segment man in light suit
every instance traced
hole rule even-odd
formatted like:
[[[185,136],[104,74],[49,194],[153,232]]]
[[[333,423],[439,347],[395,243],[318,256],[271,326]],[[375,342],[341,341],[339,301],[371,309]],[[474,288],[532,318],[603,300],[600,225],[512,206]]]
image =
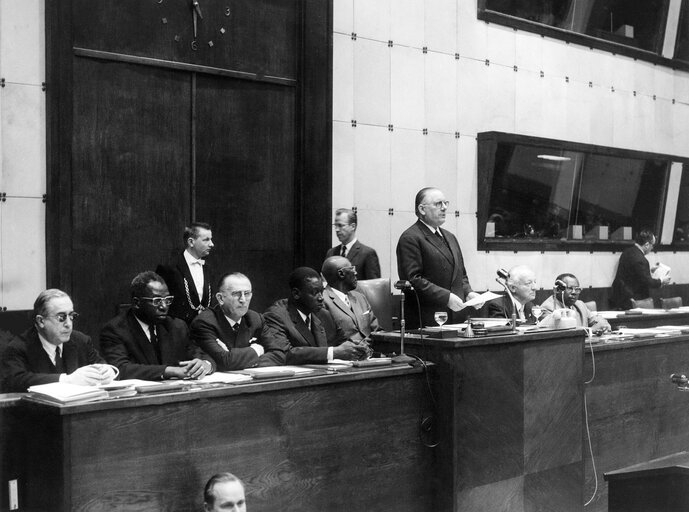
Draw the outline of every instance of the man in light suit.
[[[362,279],[371,279],[380,278],[381,274],[379,260],[376,251],[372,248],[361,243],[357,240],[356,231],[358,223],[357,214],[352,210],[342,208],[335,211],[335,220],[333,224],[335,232],[340,244],[328,250],[326,258],[333,256],[342,256],[347,258],[357,269],[358,276]]]
[[[465,313],[459,313],[464,307],[463,302],[478,295],[471,288],[466,272],[460,247],[454,235],[440,226],[445,222],[449,203],[440,189],[428,187],[418,191],[415,200],[415,211],[418,221],[401,234],[396,251],[400,279],[410,281],[414,291],[404,290],[408,306],[406,310],[406,324],[409,329],[419,327],[415,293],[420,303],[421,311],[421,321],[424,326],[435,325],[434,311],[448,311],[448,323],[456,323],[464,319]]]
[[[500,299],[496,299],[490,302],[488,306],[488,316],[502,318],[511,319],[513,313],[515,313],[517,319],[534,324],[536,320],[532,313],[533,301],[536,295],[536,281],[534,272],[528,267],[521,264],[510,269],[505,283],[509,292]]]
[[[115,376],[115,372],[101,357],[92,345],[90,337],[78,331],[73,330],[73,322],[79,315],[74,311],[72,301],[66,293],[57,289],[49,289],[40,293],[34,304],[33,310],[34,326],[19,337],[12,340],[3,353],[1,374],[6,378],[1,388],[5,392],[26,392],[29,386],[58,382],[85,385],[108,384]]]
[[[188,327],[182,320],[170,317],[167,312],[173,299],[163,279],[154,272],[147,271],[139,274],[132,280],[130,287],[132,306],[115,317],[104,326],[100,334],[100,347],[107,361],[118,368],[122,379],[160,380],[173,378],[182,379],[189,378],[198,379],[215,370],[215,364],[209,356],[190,344]]]
[[[346,339],[368,345],[370,334],[379,329],[378,321],[373,312],[370,304],[363,294],[355,290],[357,283],[357,270],[346,257],[334,256],[329,258],[324,262],[321,272],[328,284],[324,292],[324,309],[329,312],[338,328],[342,330],[343,334]],[[367,350],[368,356],[373,351]]]
[[[579,299],[581,288],[578,280],[572,273],[563,273],[556,277],[554,290],[556,294],[547,298],[541,305],[545,313],[551,314],[542,320],[541,325],[546,326],[556,325],[555,319],[552,314],[555,310],[567,308],[576,311],[575,318],[579,327],[586,327],[590,328],[594,331],[610,331],[611,327],[607,320],[602,317],[595,312],[589,310],[585,303]]]
[[[214,245],[212,239],[212,233],[210,225],[202,222],[196,222],[185,228],[183,236],[185,250],[169,265],[158,265],[156,271],[164,280],[174,298],[169,312],[172,317],[183,319],[188,325],[203,310],[211,307],[213,299],[211,288],[211,278],[205,259],[210,253]]]
[[[250,280],[242,273],[228,273],[219,281],[217,295],[218,305],[201,312],[192,322],[191,327],[192,341],[215,360],[218,371],[239,370],[258,366],[261,357],[264,353],[264,347],[259,343],[263,324],[262,316],[249,308],[252,296],[252,286]]]
[[[325,329],[336,332],[323,323],[333,321],[329,315],[318,315],[323,306],[323,285],[321,277],[314,269],[307,267],[298,267],[289,276],[290,295],[288,299],[279,300],[269,307],[264,314],[264,325],[261,337],[266,351],[265,358],[272,364],[289,364],[326,363],[335,359],[358,360],[366,353],[365,346],[349,341],[339,342],[343,336],[334,333],[329,339]],[[329,343],[338,343],[337,346],[329,346]]]

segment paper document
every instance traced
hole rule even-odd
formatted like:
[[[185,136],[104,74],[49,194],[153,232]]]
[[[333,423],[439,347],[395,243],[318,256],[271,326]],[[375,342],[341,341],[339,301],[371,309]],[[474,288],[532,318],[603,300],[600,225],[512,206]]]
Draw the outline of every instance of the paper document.
[[[489,291],[463,303],[463,307],[469,307],[477,305],[481,305],[486,302],[502,297],[503,296]]]
[[[653,270],[651,274],[654,279],[659,279],[661,280],[670,275],[671,269],[670,267],[662,263],[658,263],[658,266]]]
[[[296,375],[308,373],[312,373],[314,369],[298,366],[294,366],[287,365],[283,366],[275,366],[255,368],[248,368],[243,371],[259,374],[262,373],[270,373],[283,371],[284,372],[292,372]]]
[[[81,401],[97,400],[108,397],[108,392],[95,386],[83,386],[65,383],[55,382],[47,384],[37,385],[29,387],[28,391],[41,397],[53,400],[59,403],[67,403]]]
[[[251,381],[252,377],[250,375],[235,373],[214,372],[216,373],[204,376],[203,378],[198,380],[198,382],[205,383],[224,383],[231,384],[235,383]]]

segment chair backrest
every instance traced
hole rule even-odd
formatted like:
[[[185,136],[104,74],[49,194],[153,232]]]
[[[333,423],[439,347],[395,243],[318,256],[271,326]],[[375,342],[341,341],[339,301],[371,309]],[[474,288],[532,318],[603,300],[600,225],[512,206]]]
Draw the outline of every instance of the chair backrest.
[[[357,290],[364,294],[368,300],[381,328],[387,331],[392,331],[392,306],[390,284],[390,278],[376,278],[378,279],[362,280],[358,280]]]
[[[593,312],[597,312],[597,305],[596,301],[588,301],[583,303],[585,304],[585,305],[589,311]]]
[[[640,299],[634,300],[636,299],[631,299],[632,307],[635,308],[653,309],[654,308],[654,304],[653,300],[650,296],[649,298]]]
[[[664,298],[660,298],[661,307],[666,310],[674,308],[678,308],[683,306],[682,297],[678,296],[676,297]]]

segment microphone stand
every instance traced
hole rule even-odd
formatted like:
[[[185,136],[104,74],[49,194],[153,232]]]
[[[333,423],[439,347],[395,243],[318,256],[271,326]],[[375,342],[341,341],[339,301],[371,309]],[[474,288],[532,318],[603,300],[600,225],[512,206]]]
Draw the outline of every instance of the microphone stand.
[[[406,325],[405,320],[404,303],[405,305],[405,296],[406,295],[402,294],[400,304],[401,309],[400,316],[400,355],[396,356],[392,358],[392,362],[396,364],[413,364],[415,361],[415,359],[405,354],[404,349],[405,325]]]
[[[507,294],[510,298],[513,306],[513,310],[512,327],[513,331],[516,331],[516,316],[517,308],[515,300],[509,288],[506,283],[498,278],[496,278],[496,282],[498,282],[505,290]]]

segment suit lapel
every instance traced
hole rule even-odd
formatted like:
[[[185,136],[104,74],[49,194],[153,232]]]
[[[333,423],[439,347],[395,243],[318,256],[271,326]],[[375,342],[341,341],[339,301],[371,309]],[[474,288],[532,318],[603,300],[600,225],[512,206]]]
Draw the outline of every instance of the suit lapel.
[[[347,306],[337,295],[330,287],[328,293],[330,298],[336,307],[349,317],[356,323],[356,317],[352,309]]]
[[[460,269],[459,260],[458,245],[450,242],[449,232],[441,227],[440,229],[450,249],[453,260],[453,267],[452,282],[454,282]]]
[[[447,244],[432,232],[424,225],[419,221],[422,227],[421,228],[425,236],[427,241],[437,249],[449,262],[454,264],[453,254],[449,249]]]
[[[288,310],[292,321],[296,329],[303,339],[306,345],[316,346],[316,342],[312,332],[307,328],[306,323],[302,319],[296,307],[289,305]],[[313,323],[315,319],[315,315],[311,315],[311,322]]]
[[[189,289],[188,295],[192,303],[195,307],[199,305],[199,294],[188,266],[183,254],[179,256],[177,266],[183,278],[183,285],[185,281]],[[204,272],[204,280],[206,279]]]
[[[78,357],[78,350],[71,344],[71,340],[67,342],[62,344],[62,352],[63,366],[66,373],[69,374],[76,370],[79,366]]]
[[[353,244],[349,252],[345,256],[351,263],[353,258],[357,255],[360,250],[360,245],[358,241]]]
[[[37,373],[54,373],[56,372],[55,368],[46,351],[44,350],[34,326],[25,337],[27,341],[27,354],[31,367],[34,368]]]
[[[129,329],[132,334],[132,340],[135,347],[140,353],[148,364],[154,365],[162,363],[157,360],[157,356],[152,345],[135,316],[131,309],[127,314],[127,321],[129,325]],[[157,329],[157,333],[159,342],[160,344],[160,329]],[[161,345],[161,357],[162,355],[162,343]]]

